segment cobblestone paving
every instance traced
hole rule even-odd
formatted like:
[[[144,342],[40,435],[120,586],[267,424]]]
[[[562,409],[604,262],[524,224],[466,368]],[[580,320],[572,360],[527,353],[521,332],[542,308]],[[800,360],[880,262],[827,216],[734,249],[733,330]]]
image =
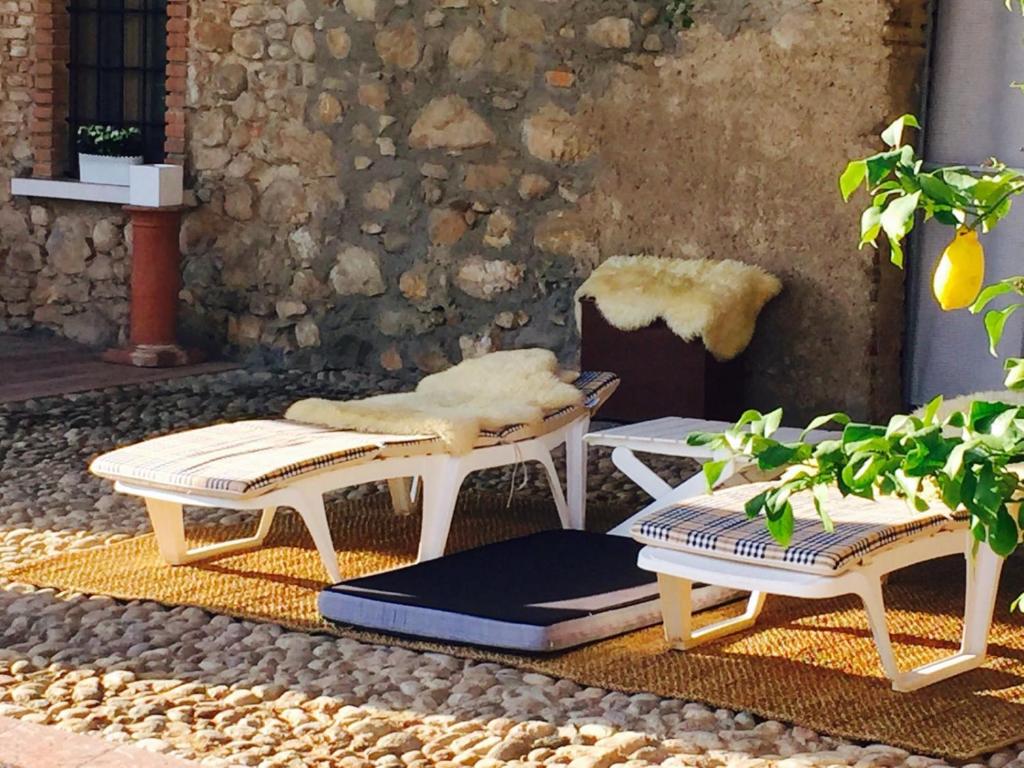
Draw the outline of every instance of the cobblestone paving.
[[[851,745],[801,728],[649,694],[626,695],[484,663],[295,632],[188,608],[61,593],[12,582],[0,579],[0,715],[46,724],[198,760],[208,766],[339,766],[343,768],[459,768],[538,768],[542,765],[567,765],[571,768],[683,768],[850,765],[859,768],[920,768],[941,762],[882,745]],[[143,506],[135,499],[113,495],[110,485],[87,474],[87,462],[101,451],[157,433],[230,419],[279,413],[296,398],[312,395],[343,398],[399,388],[401,384],[346,373],[328,376],[232,373],[0,406],[0,569],[49,554],[108,543],[148,530]],[[606,453],[593,452],[590,498],[639,507],[645,497],[612,468]],[[1024,768],[1024,743],[990,757],[988,768]],[[508,490],[511,477],[508,469],[478,474],[471,481],[479,486]],[[693,465],[669,461],[659,468],[672,483],[694,470]],[[547,493],[539,472],[532,472],[517,493]],[[378,490],[364,486],[347,492],[356,496]]]

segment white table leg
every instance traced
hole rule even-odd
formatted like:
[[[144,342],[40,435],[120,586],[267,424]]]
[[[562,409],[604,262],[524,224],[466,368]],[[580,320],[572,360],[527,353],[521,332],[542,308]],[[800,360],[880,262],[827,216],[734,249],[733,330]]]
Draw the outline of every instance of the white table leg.
[[[664,492],[655,497],[653,501],[608,532],[613,535],[630,536],[630,530],[635,522],[654,511],[706,493],[707,487],[703,472],[699,472],[674,488],[655,475],[658,481],[664,485]],[[622,448],[616,448],[613,452],[613,461],[631,480],[644,487],[631,472],[637,472],[641,477],[645,477],[644,472],[654,475],[653,471],[639,461],[632,452]],[[736,472],[736,465],[734,461],[729,461],[718,480],[718,485],[724,482]],[[627,451],[631,458],[620,457],[624,464],[615,463],[615,454],[619,451]],[[638,466],[642,471],[638,472]]]
[[[565,447],[566,465],[566,491],[568,515],[568,528],[578,530],[585,529],[586,518],[587,452],[588,446],[583,440],[589,429],[590,418],[581,418],[569,426],[566,433]]]
[[[613,464],[651,497],[657,499],[665,495],[673,488],[645,464],[637,458],[632,450],[622,447],[617,447],[612,451],[611,458]]]

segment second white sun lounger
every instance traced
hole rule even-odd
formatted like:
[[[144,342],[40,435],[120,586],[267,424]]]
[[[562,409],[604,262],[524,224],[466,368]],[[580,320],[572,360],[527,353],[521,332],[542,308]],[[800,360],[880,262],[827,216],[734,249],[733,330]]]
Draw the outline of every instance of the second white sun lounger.
[[[770,484],[750,484],[721,490],[712,495],[696,497],[649,514],[634,523],[631,535],[645,546],[637,559],[640,567],[658,574],[666,639],[676,647],[685,650],[754,626],[767,594],[818,599],[856,593],[863,601],[884,671],[896,691],[912,691],[980,666],[984,661],[1003,560],[984,544],[975,549],[965,515],[951,516],[944,509],[919,513],[910,510],[902,500],[890,497],[873,501],[831,492],[826,506],[836,526],[832,534],[824,530],[808,493],[794,496],[795,529],[791,545],[784,548],[775,543],[761,519],[746,520],[743,504]],[[912,565],[957,553],[965,554],[967,564],[965,617],[961,646],[956,653],[906,672],[898,668],[887,626],[882,588],[884,575]],[[744,614],[699,628],[694,627],[691,588],[694,581],[751,592]]]

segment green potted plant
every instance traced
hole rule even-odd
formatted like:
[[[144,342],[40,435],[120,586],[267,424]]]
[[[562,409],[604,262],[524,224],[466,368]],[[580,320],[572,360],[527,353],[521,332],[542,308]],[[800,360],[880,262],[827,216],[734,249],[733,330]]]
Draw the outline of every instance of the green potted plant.
[[[129,186],[129,169],[133,165],[143,164],[141,132],[137,127],[128,127],[122,128],[106,125],[93,124],[79,127],[76,142],[78,152],[79,176],[81,181],[90,183],[123,186]]]

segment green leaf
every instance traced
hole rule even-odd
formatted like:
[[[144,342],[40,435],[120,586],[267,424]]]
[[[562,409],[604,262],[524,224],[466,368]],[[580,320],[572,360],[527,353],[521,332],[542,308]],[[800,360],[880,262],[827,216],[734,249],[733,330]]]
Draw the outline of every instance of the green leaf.
[[[763,414],[755,409],[748,409],[742,413],[739,419],[733,428],[739,431],[743,426],[761,421],[763,418]]]
[[[930,198],[951,207],[958,206],[961,204],[960,197],[956,190],[943,180],[935,176],[928,174],[922,174],[918,176],[918,181],[923,192]]]
[[[827,497],[827,487],[819,484],[812,487],[812,493],[815,508],[822,522],[824,530],[829,533],[833,533],[835,528],[834,523],[829,514],[826,507]]]
[[[793,462],[795,457],[799,456],[799,448],[788,446],[781,444],[776,444],[758,453],[758,467],[762,470],[769,470],[778,468]]]
[[[705,479],[707,487],[709,491],[713,490],[717,484],[724,470],[730,461],[727,460],[717,460],[704,463],[702,469]]]
[[[886,438],[893,437],[899,437],[907,431],[908,425],[912,428],[911,417],[903,414],[898,414],[891,417],[885,431]]]
[[[984,323],[989,339],[989,348],[990,352],[993,356],[997,355],[996,349],[1002,337],[1006,323],[1009,318],[1022,305],[1018,304],[1013,304],[1001,310],[993,310],[988,312],[984,318]]]
[[[783,410],[779,408],[770,412],[764,416],[762,426],[762,434],[766,437],[770,437],[780,427],[783,414]]]
[[[916,117],[911,114],[905,114],[896,120],[885,129],[881,135],[882,140],[890,147],[896,147],[902,144],[902,135],[905,127],[910,127],[919,128],[920,126]]]
[[[925,408],[922,415],[922,419],[925,424],[931,424],[935,419],[935,417],[944,400],[943,395],[938,395],[929,402]]]
[[[968,415],[968,425],[973,431],[984,433],[988,432],[993,421],[1001,414],[1017,406],[1010,404],[998,402],[975,401],[971,403]]]
[[[901,160],[902,151],[893,151],[880,153],[864,159],[867,171],[867,185],[870,191],[879,187],[886,178],[895,171]],[[916,191],[918,188],[915,183],[904,175],[900,175],[894,180],[897,184],[896,188],[911,192]],[[908,190],[906,186],[909,182],[913,188]]]
[[[921,197],[921,191],[892,200],[881,215],[880,220],[881,226],[891,240],[899,241],[909,233],[913,226],[914,215]]]
[[[982,466],[977,478],[977,483],[972,498],[968,500],[964,500],[970,510],[986,519],[994,520],[1000,508],[1005,508],[1005,504],[996,486],[994,473],[990,465],[986,464]]]
[[[840,177],[839,184],[844,201],[848,201],[852,195],[864,180],[867,174],[867,163],[863,160],[857,160],[849,163]]]
[[[966,220],[966,216],[963,211],[958,209],[954,210],[945,210],[939,209],[934,212],[935,219],[944,225],[949,226],[959,226]]]
[[[854,450],[858,450],[863,449],[863,445],[866,441],[870,441],[885,436],[885,428],[876,425],[852,422],[850,422],[845,427],[842,434],[843,444]]]
[[[890,261],[899,268],[902,269],[904,261],[904,253],[901,245],[899,241],[890,237],[888,241],[890,248]]]
[[[961,478],[957,477],[949,478],[943,478],[939,477],[939,482],[941,497],[944,504],[951,510],[956,510],[961,505]]]
[[[845,413],[839,412],[833,412],[833,413],[822,415],[814,418],[803,431],[799,439],[804,440],[813,431],[818,429],[827,424],[834,422],[844,427],[850,423],[850,418]]]
[[[1011,292],[1015,290],[1015,286],[1012,281],[1005,280],[985,287],[978,295],[974,302],[968,310],[973,314],[978,314],[994,299],[1004,294]]]
[[[1004,363],[1004,368],[1007,372],[1004,382],[1005,386],[1009,389],[1024,389],[1024,359],[1018,358],[1009,358]]]
[[[881,230],[881,219],[882,209],[877,206],[873,206],[864,210],[861,219],[861,233],[860,248],[869,243],[874,244]]]
[[[963,167],[952,167],[941,170],[942,179],[952,187],[964,193],[972,196],[971,192],[978,182],[977,178],[969,173]]]
[[[686,444],[693,446],[702,446],[710,444],[720,439],[720,435],[715,433],[699,432],[694,432],[687,435],[686,440]]]
[[[769,531],[779,544],[784,547],[788,547],[792,539],[794,528],[794,516],[791,503],[787,500],[782,506],[781,513],[774,517],[768,516],[766,525]]]
[[[967,451],[971,447],[972,443],[960,443],[953,448],[948,457],[943,469],[946,475],[952,478],[960,474],[963,467],[964,458]]]
[[[988,527],[988,542],[994,552],[1003,557],[1010,555],[1017,547],[1020,537],[1020,532],[1016,522],[1010,514],[1005,504],[1001,504],[996,513],[994,523]]]
[[[761,514],[765,507],[766,502],[766,498],[769,492],[767,490],[761,492],[751,499],[747,501],[744,508],[747,518],[753,519]]]

